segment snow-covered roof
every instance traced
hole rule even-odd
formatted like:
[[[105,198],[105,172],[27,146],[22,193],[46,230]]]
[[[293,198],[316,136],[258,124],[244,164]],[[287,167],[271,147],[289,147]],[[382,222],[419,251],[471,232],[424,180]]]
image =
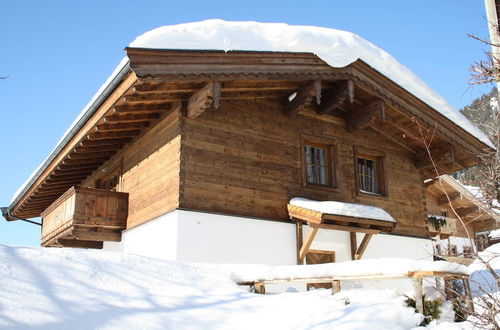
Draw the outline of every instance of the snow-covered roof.
[[[130,43],[129,47],[160,49],[217,50],[281,51],[288,52],[312,52],[333,67],[343,67],[357,60],[361,59],[435,109],[482,142],[491,147],[493,146],[486,136],[443,98],[428,86],[407,68],[386,52],[355,34],[349,32],[334,29],[310,26],[298,26],[281,23],[231,22],[215,19],[204,21],[159,27],[143,34]],[[120,73],[127,67],[128,61],[125,57],[62,137],[48,158],[33,172],[25,183],[19,187],[12,199],[11,203],[15,203],[33,181],[45,168],[89,115]]]
[[[352,217],[371,219],[392,222],[396,222],[389,213],[382,209],[377,207],[367,205],[333,201],[316,201],[298,197],[295,197],[290,200],[290,204],[319,212],[330,214]]]
[[[350,32],[322,27],[289,25],[282,23],[232,22],[215,19],[191,23],[165,26],[154,29],[143,34],[136,38],[129,46],[140,48],[165,49],[218,50],[228,51],[235,50],[301,52],[312,52],[333,67],[344,67],[360,59],[367,63],[386,76],[432,107],[484,143],[493,148],[492,144],[482,131],[475,126],[441,96],[432,89],[405,66],[401,64],[391,55],[355,34]]]
[[[497,230],[493,230],[488,234],[490,235],[488,235],[490,239],[500,239],[500,229],[495,229]]]

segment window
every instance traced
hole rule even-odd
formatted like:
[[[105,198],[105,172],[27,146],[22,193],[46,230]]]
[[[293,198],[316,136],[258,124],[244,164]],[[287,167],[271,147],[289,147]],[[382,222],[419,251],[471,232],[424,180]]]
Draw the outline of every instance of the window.
[[[384,180],[383,163],[383,156],[377,153],[373,153],[365,151],[360,152],[360,148],[355,148],[356,183],[358,191],[365,194],[386,196],[386,188]]]
[[[359,182],[359,187],[361,192],[363,192],[379,194],[377,174],[377,168],[376,161],[371,159],[363,158],[359,157],[358,160]]]
[[[120,179],[120,172],[119,168],[116,168],[110,171],[100,179],[96,181],[96,185],[95,183],[97,189],[102,189],[114,191],[119,191]]]
[[[329,153],[327,148],[317,146],[305,145],[304,150],[306,170],[306,179],[307,183],[326,185],[328,185],[330,181],[329,176],[329,163],[328,159],[329,157]]]
[[[446,211],[442,210],[441,213],[442,216],[446,218],[450,217],[449,216],[449,215],[448,211]]]
[[[315,185],[328,188],[334,188],[336,184],[333,156],[334,147],[333,144],[324,144],[324,139],[314,138],[306,139],[308,140],[303,140],[302,145],[303,161],[304,185]]]

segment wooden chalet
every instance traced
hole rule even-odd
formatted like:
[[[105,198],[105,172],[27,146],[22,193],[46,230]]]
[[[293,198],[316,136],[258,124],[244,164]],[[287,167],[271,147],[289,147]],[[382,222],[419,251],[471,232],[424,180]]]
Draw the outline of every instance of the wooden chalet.
[[[429,181],[425,184],[427,189],[428,228],[430,236],[435,236],[439,239],[435,246],[434,253],[435,257],[467,264],[472,262],[473,253],[485,249],[487,242],[487,233],[498,228],[500,221],[500,215],[484,205],[482,201],[464,186],[448,175],[443,175],[435,180]]]
[[[286,206],[291,198],[297,196],[320,201],[338,201],[375,206],[388,212],[396,221],[394,226],[355,217],[348,219],[330,215],[315,224],[318,228],[353,232],[373,234],[383,232],[399,236],[427,239],[430,231],[427,216],[431,211],[426,196],[425,180],[437,177],[422,140],[422,133],[433,132],[430,152],[442,175],[479,163],[478,155],[488,146],[363,61],[358,60],[342,68],[332,67],[312,53],[289,52],[180,50],[126,48],[127,61],[66,138],[15,198],[5,215],[8,220],[43,216],[42,245],[99,248],[105,243],[123,240],[122,234],[176,210],[235,216],[250,222],[271,223],[261,219],[293,226],[296,221],[309,225]],[[460,205],[460,212],[469,212],[469,205]],[[437,195],[438,204],[443,202],[442,195]],[[353,258],[358,248],[354,242]]]

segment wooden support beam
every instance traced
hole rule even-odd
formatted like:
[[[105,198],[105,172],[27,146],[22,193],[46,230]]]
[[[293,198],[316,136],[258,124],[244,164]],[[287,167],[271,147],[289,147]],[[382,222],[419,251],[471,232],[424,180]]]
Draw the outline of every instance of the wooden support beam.
[[[112,110],[113,113],[135,113],[156,112],[170,110],[172,107],[172,102],[163,102],[161,103],[150,103],[130,104],[124,103],[126,104],[116,105]],[[128,96],[125,98],[131,98],[134,96]]]
[[[348,114],[347,119],[347,127],[348,131],[352,131],[364,128],[372,124],[379,118],[380,118],[382,122],[385,122],[385,105],[383,100],[377,99],[364,106],[355,108]]]
[[[138,136],[141,132],[140,130],[131,130],[129,131],[125,131],[103,132],[98,132],[90,133],[87,135],[87,139],[92,140],[104,140],[118,138],[123,138],[134,137]]]
[[[71,236],[78,240],[97,241],[106,241],[121,242],[121,233],[105,231],[93,230],[79,228],[75,228],[72,232]]]
[[[92,171],[98,168],[101,164],[102,163],[93,162],[95,163],[70,164],[60,164],[57,168],[58,171],[64,171],[83,170],[87,170]]]
[[[415,158],[414,164],[416,168],[421,169],[429,167],[432,167],[433,164],[430,157],[432,157],[432,160],[437,164],[442,160],[448,158],[455,164],[455,153],[453,145],[446,143],[442,143],[434,146],[431,145],[429,152],[426,150],[423,150],[418,153]],[[428,155],[430,151],[431,156]]]
[[[119,139],[94,140],[96,141],[89,140],[86,140],[79,143],[79,147],[92,148],[97,146],[102,147],[112,145],[121,144],[123,145],[131,141],[131,138],[121,138]]]
[[[297,264],[303,264],[306,255],[310,247],[319,228],[317,227],[312,227],[311,230],[308,235],[299,252],[299,263]]]
[[[86,147],[77,147],[72,150],[72,152],[84,154],[98,152],[117,151],[122,149],[124,145],[125,144],[111,144],[102,146]]]
[[[356,233],[354,232],[350,232],[350,238],[351,256],[351,260],[356,260],[357,242]]]
[[[174,92],[164,93],[166,92],[158,93],[154,92],[152,93],[138,93],[125,96],[123,99],[124,104],[122,106],[120,103],[120,107],[123,106],[125,110],[123,111],[128,111],[127,109],[129,105],[135,106],[135,105],[139,106],[146,104],[151,105],[155,105],[159,104],[163,105],[168,103],[185,99],[190,95],[185,92]],[[148,111],[148,109],[143,107],[144,111]]]
[[[450,192],[452,193],[444,194],[438,197],[438,205],[446,205],[450,203],[450,202],[452,203],[457,200],[461,198],[461,193],[459,192]]]
[[[133,122],[137,121],[150,120],[159,119],[162,115],[158,112],[154,113],[131,113],[116,115],[110,115],[105,117],[104,120],[105,123],[126,122]]]
[[[254,284],[254,289],[255,293],[260,294],[265,294],[265,284],[262,282],[258,282]]]
[[[467,309],[468,313],[470,314],[474,313],[474,308],[473,299],[471,291],[469,278],[464,278],[462,279],[463,283],[465,292],[465,297]]]
[[[354,259],[357,260],[361,259],[361,258],[365,251],[368,245],[370,240],[371,240],[372,234],[365,234],[361,243],[359,247],[357,248]]]
[[[203,87],[189,98],[187,108],[187,117],[190,119],[194,119],[213,106],[216,110],[218,108],[220,100],[221,92],[221,83],[219,82],[210,81]]]
[[[118,123],[114,123],[98,124],[96,127],[96,131],[112,131],[131,130],[142,129],[149,126],[149,121],[137,121],[139,122]]]
[[[297,221],[295,222],[296,226],[296,248],[297,260],[297,264],[300,264],[300,250],[303,245],[303,226],[301,222],[299,221]]]
[[[481,211],[479,207],[478,206],[474,206],[472,207],[466,207],[458,208],[455,210],[459,217],[466,217],[473,214],[479,214]]]
[[[103,247],[103,242],[101,241],[90,241],[71,239],[66,239],[60,238],[56,240],[58,244],[64,247],[81,248],[98,249],[102,249]]]
[[[376,125],[371,125],[370,128],[380,134],[384,136],[404,149],[412,153],[416,153],[418,151],[409,145],[405,143],[405,139],[403,138],[398,138],[390,134],[383,128]]]
[[[335,294],[341,291],[341,282],[338,280],[334,280],[332,283],[332,294]]]
[[[350,80],[343,80],[338,83],[334,88],[324,93],[320,104],[317,112],[320,114],[325,114],[331,112],[337,108],[341,107],[344,102],[348,99],[352,104],[354,100],[354,83]]]
[[[66,159],[87,159],[92,158],[90,159],[101,158],[108,158],[115,154],[116,152],[111,150],[111,151],[88,153],[72,153],[66,157],[68,158]]]
[[[295,97],[287,103],[285,110],[285,114],[290,115],[296,114],[298,111],[309,109],[314,99],[317,105],[319,105],[321,101],[321,80],[314,80],[308,82],[301,86],[297,89]]]
[[[421,277],[416,277],[418,278],[413,278],[414,291],[414,295],[416,304],[416,311],[421,314],[424,314],[424,310],[423,308],[424,304],[423,299],[423,287],[422,283],[423,281]]]
[[[65,159],[62,163],[61,165],[72,165],[79,166],[92,164],[96,164],[100,165],[104,162],[110,158],[108,157],[93,157],[95,158],[75,159]]]

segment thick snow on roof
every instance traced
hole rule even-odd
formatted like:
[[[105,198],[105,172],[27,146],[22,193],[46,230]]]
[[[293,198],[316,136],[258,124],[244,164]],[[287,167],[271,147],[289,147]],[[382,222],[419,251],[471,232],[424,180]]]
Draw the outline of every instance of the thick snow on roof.
[[[333,67],[344,67],[359,59],[364,61],[422,100],[468,132],[489,146],[494,147],[486,136],[441,96],[433,90],[407,68],[386,52],[355,34],[344,31],[326,28],[310,26],[298,26],[281,23],[231,22],[220,20],[206,20],[206,21],[158,27],[139,36],[131,43],[130,47],[161,49],[223,50],[225,51],[236,50],[303,52],[310,52],[315,54]]]
[[[499,239],[500,237],[500,229],[496,229],[496,230],[491,231],[488,236],[490,237],[488,238],[495,239]]]
[[[396,222],[389,213],[382,209],[377,207],[365,205],[333,201],[316,201],[298,197],[295,197],[290,200],[290,204],[319,212],[344,216],[371,219],[392,222]]]

